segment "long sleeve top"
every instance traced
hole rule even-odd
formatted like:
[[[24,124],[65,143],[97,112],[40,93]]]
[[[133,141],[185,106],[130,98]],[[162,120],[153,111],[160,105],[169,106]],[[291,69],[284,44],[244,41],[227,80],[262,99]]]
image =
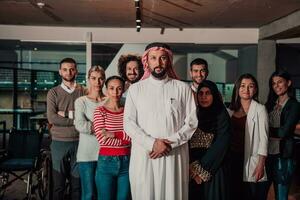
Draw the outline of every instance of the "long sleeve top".
[[[71,94],[66,91],[59,85],[49,90],[47,97],[47,117],[49,122],[52,126],[50,131],[53,140],[62,141],[73,141],[78,140],[79,133],[76,130],[74,124],[74,119],[66,118],[58,115],[58,111],[63,111],[65,112],[74,111],[74,103],[76,99],[84,94],[84,88],[79,85],[77,85],[75,90]]]
[[[101,106],[106,101],[96,102],[90,99],[86,96],[82,96],[75,101],[75,122],[74,120],[76,130],[78,130],[80,134],[79,137],[79,143],[77,153],[77,162],[81,162],[96,161],[98,160],[99,146],[99,144],[94,134],[91,129],[92,125],[93,117],[95,111],[97,107]]]
[[[230,142],[231,135],[230,118],[226,110],[225,109],[218,115],[215,130],[210,133],[204,133],[203,131],[199,130],[194,134],[190,142],[190,159],[191,165],[194,170],[194,172],[198,174],[204,181],[208,181],[219,169],[222,165],[223,161],[228,149]]]
[[[273,137],[281,138],[280,143],[280,156],[286,158],[290,158],[293,156],[294,146],[293,133],[294,135],[295,128],[299,120],[300,114],[300,105],[295,98],[290,98],[282,109],[280,117],[280,127],[278,128],[274,128],[270,129],[270,136]]]
[[[95,111],[94,116],[94,124],[95,134],[98,141],[101,147],[99,151],[99,155],[114,156],[125,155],[129,155],[130,153],[131,140],[129,136],[124,132],[123,125],[123,116],[124,110],[123,110],[119,112],[113,112],[107,109],[103,106],[99,106]],[[104,135],[100,133],[104,130],[110,132],[114,134],[114,138],[109,138],[105,139]]]

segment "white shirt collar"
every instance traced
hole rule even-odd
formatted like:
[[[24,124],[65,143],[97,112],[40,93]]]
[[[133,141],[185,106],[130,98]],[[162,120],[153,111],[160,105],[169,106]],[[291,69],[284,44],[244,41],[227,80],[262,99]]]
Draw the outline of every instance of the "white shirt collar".
[[[197,88],[195,87],[193,83],[191,85],[191,89],[196,93],[197,92]]]
[[[62,81],[61,86],[64,90],[70,94],[74,92],[76,88],[77,85],[75,81],[74,86],[73,88],[68,88],[70,87],[66,86]]]
[[[152,75],[152,73],[149,77],[150,82],[155,84],[159,84],[159,85],[167,83],[170,79],[167,75],[166,78],[160,80],[153,77]]]

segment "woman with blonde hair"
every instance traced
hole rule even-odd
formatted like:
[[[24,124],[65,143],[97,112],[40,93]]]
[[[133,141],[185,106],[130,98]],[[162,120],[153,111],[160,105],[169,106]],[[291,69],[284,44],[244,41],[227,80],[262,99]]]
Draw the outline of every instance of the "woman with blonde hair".
[[[76,129],[80,132],[79,143],[77,154],[77,160],[79,168],[79,172],[80,176],[82,193],[81,198],[83,200],[89,200],[95,198],[96,191],[95,186],[95,173],[97,165],[99,146],[98,142],[94,134],[93,123],[93,116],[95,109],[99,106],[103,105],[105,101],[105,96],[102,91],[103,86],[105,81],[105,73],[104,69],[100,66],[92,66],[88,72],[88,83],[89,83],[87,95],[79,98],[75,101],[75,125]]]

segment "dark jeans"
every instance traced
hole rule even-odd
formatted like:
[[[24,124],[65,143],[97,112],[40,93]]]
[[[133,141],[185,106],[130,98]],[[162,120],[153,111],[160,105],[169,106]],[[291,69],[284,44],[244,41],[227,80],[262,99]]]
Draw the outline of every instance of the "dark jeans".
[[[244,183],[245,189],[245,200],[265,200],[267,199],[268,191],[268,185],[267,181],[263,181],[265,182],[255,182],[257,183],[251,182],[246,182]]]
[[[81,195],[81,200],[89,200],[96,199],[96,198],[95,177],[97,164],[97,161],[93,161],[89,162],[78,162],[78,165],[81,183],[82,194]]]
[[[293,159],[289,158],[282,158],[278,155],[268,155],[266,163],[267,174],[268,178],[268,188],[270,187],[273,182],[274,187],[275,195],[276,200],[287,200],[288,198],[288,194],[292,179],[292,177],[295,167],[295,163]]]
[[[129,164],[130,156],[103,156],[99,155],[96,173],[96,184],[97,188],[98,200],[126,200],[130,198],[129,172]]]
[[[72,200],[80,200],[80,182],[78,170],[78,166],[76,162],[76,156],[78,144],[78,141],[70,142],[56,141],[52,141],[50,148],[51,148],[52,163],[53,173],[53,200],[62,200],[66,198],[64,198],[66,186],[66,180],[68,179],[70,186],[70,196]]]

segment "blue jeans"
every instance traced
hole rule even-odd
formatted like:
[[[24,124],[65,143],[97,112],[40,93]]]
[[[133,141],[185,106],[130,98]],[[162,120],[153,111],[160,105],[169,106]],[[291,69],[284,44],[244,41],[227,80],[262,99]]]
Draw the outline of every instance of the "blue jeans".
[[[95,185],[95,178],[97,163],[97,161],[92,161],[90,162],[78,162],[78,166],[81,183],[81,200],[91,200],[96,198],[95,192],[96,194]]]
[[[290,187],[295,167],[295,163],[293,159],[291,158],[282,158],[278,155],[270,155],[267,157],[266,166],[268,178],[268,182],[269,186],[273,183],[274,183],[275,196],[276,200],[287,200],[288,198],[289,189]]]
[[[99,155],[96,173],[96,184],[97,188],[98,200],[125,200],[129,199],[130,195],[129,174],[129,164],[130,156],[103,156]]]

